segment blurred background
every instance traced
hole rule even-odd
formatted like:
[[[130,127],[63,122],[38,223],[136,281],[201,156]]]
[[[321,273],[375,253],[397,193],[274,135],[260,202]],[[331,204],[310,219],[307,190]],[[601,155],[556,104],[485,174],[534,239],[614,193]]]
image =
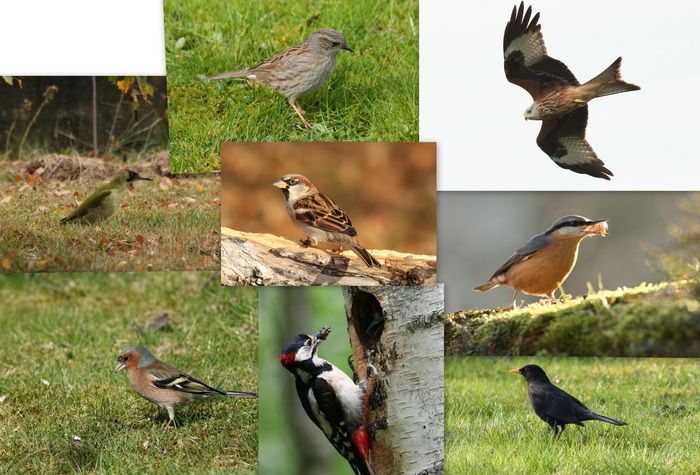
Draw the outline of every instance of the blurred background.
[[[510,305],[513,289],[500,287],[484,293],[475,292],[472,288],[488,280],[493,272],[510,257],[512,253],[532,236],[544,231],[559,217],[569,214],[609,220],[609,235],[603,238],[595,236],[581,242],[577,265],[562,287],[566,292],[575,296],[585,294],[590,283],[596,290],[600,282],[607,290],[622,286],[635,286],[642,282],[656,282],[666,279],[669,275],[678,276],[687,271],[687,263],[693,259],[697,263],[698,231],[700,224],[700,194],[678,192],[441,192],[438,210],[440,229],[438,249],[439,281],[446,283],[446,308],[448,312]],[[518,301],[533,302],[539,298],[519,294]]]
[[[295,241],[305,237],[290,220],[285,208],[283,194],[271,184],[285,174],[297,173],[305,176],[349,215],[363,246],[369,249],[388,249],[411,253],[436,255],[436,149],[434,143],[227,143],[222,144],[222,226],[241,231],[276,234]]]
[[[3,76],[0,82],[0,154],[16,159],[37,153],[75,153],[92,156],[106,156],[131,152],[166,148],[168,137],[167,117],[166,78],[162,76],[98,76],[41,76],[25,77]]]
[[[332,334],[318,349],[319,356],[329,361],[351,376],[352,372],[348,364],[348,358],[351,354],[342,290],[338,288],[308,288],[270,287],[260,289],[259,334],[259,409],[259,473],[263,475],[281,475],[294,474],[315,475],[334,474],[353,475],[349,465],[335,450],[322,433],[306,415],[297,395],[293,375],[281,366],[278,356],[285,342],[299,333],[309,334],[318,332],[323,326],[332,326]]]

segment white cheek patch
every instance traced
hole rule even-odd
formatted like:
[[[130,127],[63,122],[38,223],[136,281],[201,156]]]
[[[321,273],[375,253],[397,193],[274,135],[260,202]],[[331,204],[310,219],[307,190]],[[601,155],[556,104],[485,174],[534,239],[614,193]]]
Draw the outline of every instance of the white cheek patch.
[[[312,351],[310,347],[308,346],[302,346],[297,352],[295,357],[295,361],[300,362],[310,359],[312,356]]]

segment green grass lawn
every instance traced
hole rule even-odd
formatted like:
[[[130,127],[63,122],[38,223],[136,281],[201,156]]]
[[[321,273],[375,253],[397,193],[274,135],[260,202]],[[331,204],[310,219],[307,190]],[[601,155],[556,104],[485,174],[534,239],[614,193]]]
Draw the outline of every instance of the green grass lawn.
[[[660,474],[700,474],[700,452],[698,448],[700,361],[687,359],[654,359],[533,358],[447,357],[446,362],[446,472],[450,474],[474,473],[533,474],[541,473],[572,474],[611,473]],[[523,377],[507,371],[529,363],[537,363],[545,369],[553,383],[575,396],[595,412],[625,421],[630,425],[619,427],[595,421],[586,422],[584,428],[569,425],[558,440],[553,440],[550,428],[533,413],[527,399],[527,387]]]
[[[37,179],[33,186],[28,185],[25,177],[9,173],[9,165],[0,166],[0,272],[68,271],[219,270],[220,182],[217,176],[170,178],[144,173],[155,181],[138,181],[126,192],[120,209],[104,222],[94,225],[77,223],[59,224],[60,219],[70,213],[96,186],[105,181],[104,177],[92,177],[75,180]]]
[[[161,430],[165,410],[143,399],[132,390],[125,372],[113,372],[120,349],[132,344],[142,344],[167,363],[223,389],[257,391],[257,293],[251,289],[220,287],[218,273],[105,273],[0,275],[0,473],[257,473],[257,399],[211,398],[177,410],[177,429]],[[170,316],[170,324],[159,330],[137,332],[164,312]]]
[[[293,0],[266,2],[202,0],[167,0],[165,4],[165,33],[168,82],[170,149],[173,172],[183,172],[219,170],[221,141],[257,142],[262,141],[418,141],[418,0],[397,0],[377,2],[371,0],[304,2]],[[208,81],[205,77],[216,73],[250,67],[298,43],[309,33],[325,27],[337,29],[344,34],[354,53],[340,52],[334,72],[320,89],[301,97],[300,102],[314,128],[305,129],[292,109],[281,95],[268,88],[248,86],[245,80]]]

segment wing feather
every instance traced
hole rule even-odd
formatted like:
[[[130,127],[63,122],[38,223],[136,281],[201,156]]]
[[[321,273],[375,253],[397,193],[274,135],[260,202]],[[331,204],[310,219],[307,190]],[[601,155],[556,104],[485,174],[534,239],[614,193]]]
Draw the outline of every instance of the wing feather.
[[[518,7],[514,7],[510,19],[505,28],[503,45],[504,53],[504,69],[508,81],[524,88],[536,101],[553,88],[571,85],[579,85],[579,82],[564,63],[548,56],[539,23],[539,12],[531,20],[532,9],[531,5],[525,12],[524,1]]]
[[[558,166],[575,172],[609,180],[613,174],[597,156],[585,137],[588,115],[588,107],[584,106],[560,118],[543,121],[537,140],[538,145]]]
[[[354,237],[357,233],[346,213],[339,208],[334,202],[321,193],[317,193],[310,196],[301,198],[295,202],[294,207],[295,215],[297,219],[305,224],[316,227],[325,231],[337,232]]]
[[[210,386],[198,379],[188,374],[180,372],[173,374],[174,368],[167,367],[160,371],[156,370],[150,372],[156,379],[152,383],[157,387],[163,389],[168,389],[193,394],[206,396],[214,394],[221,395],[226,395],[226,393]]]
[[[550,239],[545,234],[539,234],[534,236],[514,252],[508,260],[496,270],[489,280],[491,280],[508,271],[512,266],[525,260],[531,257],[541,250],[550,243]]]

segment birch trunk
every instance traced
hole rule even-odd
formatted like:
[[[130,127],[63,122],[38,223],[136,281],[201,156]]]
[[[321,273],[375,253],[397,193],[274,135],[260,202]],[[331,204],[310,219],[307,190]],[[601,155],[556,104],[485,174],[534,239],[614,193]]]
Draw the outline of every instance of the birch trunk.
[[[424,475],[444,473],[444,365],[443,346],[444,293],[442,284],[426,287],[357,287],[344,289],[346,313],[356,372],[362,380],[367,373],[367,350],[371,350],[370,361],[377,371],[376,375],[368,380],[367,395],[367,424],[371,438],[371,464],[375,475]]]
[[[333,255],[324,250],[311,247],[302,247],[297,243],[278,236],[267,234],[248,233],[227,228],[221,228],[221,280],[223,285],[251,285],[298,286],[321,285],[433,285],[436,281],[436,256],[430,256],[409,254],[388,250],[368,250],[372,255],[382,263],[382,267],[369,268],[351,251]]]

